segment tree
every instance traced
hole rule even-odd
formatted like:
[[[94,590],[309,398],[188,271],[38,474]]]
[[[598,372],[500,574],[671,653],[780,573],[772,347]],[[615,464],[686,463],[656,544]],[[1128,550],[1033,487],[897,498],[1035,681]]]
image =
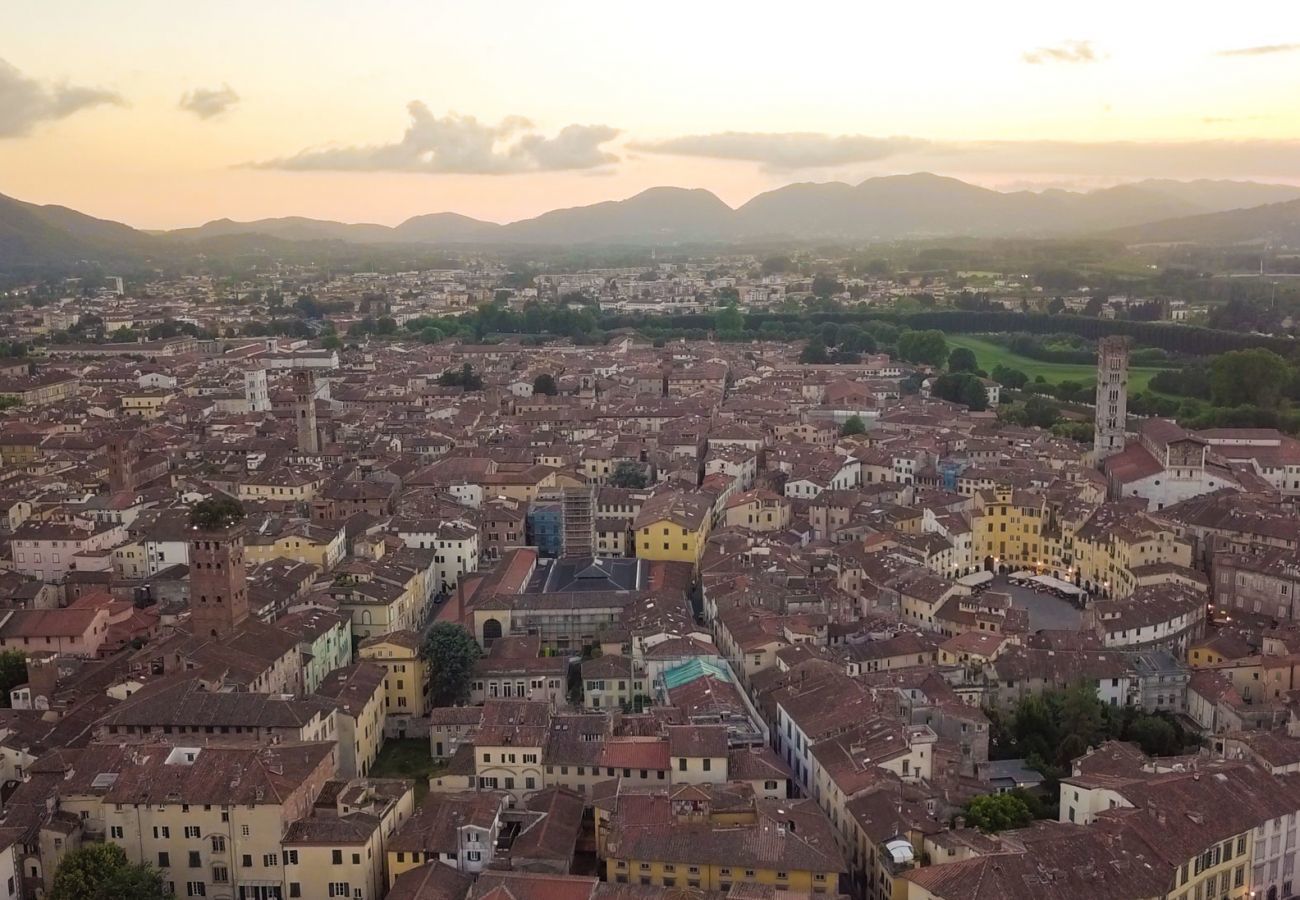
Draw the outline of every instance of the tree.
[[[988,407],[988,396],[985,387],[977,376],[967,373],[948,373],[940,376],[933,381],[931,388],[931,395],[937,398],[965,405],[973,412],[985,411]]]
[[[1290,371],[1284,359],[1274,352],[1263,349],[1246,349],[1223,353],[1214,359],[1210,367],[1211,398],[1216,406],[1239,406],[1250,405],[1268,409],[1276,408],[1280,401],[1283,389],[1290,379]]]
[[[642,489],[647,486],[648,480],[644,469],[631,461],[624,460],[618,463],[608,482],[615,487],[629,489]]]
[[[867,433],[867,429],[861,417],[855,414],[849,417],[843,424],[840,430],[840,435],[844,436],[859,435]]]
[[[792,266],[790,258],[782,256],[773,256],[765,259],[762,264],[762,271],[764,275],[769,275],[782,273],[790,270]]]
[[[999,363],[992,371],[992,378],[1004,387],[1015,389],[1023,388],[1029,381],[1027,374],[1020,370],[1009,367]]]
[[[173,894],[166,889],[161,872],[146,864],[131,864],[121,846],[108,843],[89,843],[67,854],[55,872],[48,900],[120,900],[125,897],[134,900],[171,900]]]
[[[337,334],[329,334],[322,338],[321,344],[323,349],[330,350],[339,350],[343,346],[342,341]]]
[[[950,372],[975,372],[979,369],[977,360],[973,351],[964,347],[955,347],[948,355],[948,368]]]
[[[113,343],[135,343],[138,339],[138,333],[131,328],[123,326],[112,332],[109,336],[109,341]]]
[[[1021,417],[1021,423],[1025,425],[1043,428],[1050,428],[1060,419],[1060,407],[1049,399],[1035,394],[1026,399]]]
[[[192,524],[204,529],[213,530],[221,530],[242,520],[246,514],[240,502],[228,496],[218,496],[201,501],[192,508],[190,519]]]
[[[482,378],[475,373],[471,364],[467,362],[462,365],[461,370],[447,370],[439,376],[439,384],[443,386],[460,387],[466,391],[481,390],[483,386]]]
[[[744,317],[736,305],[728,303],[714,315],[714,329],[721,334],[733,334],[743,331],[744,325]]]
[[[434,706],[447,706],[462,705],[469,700],[474,666],[481,655],[481,650],[471,633],[458,624],[447,621],[438,622],[429,630],[423,648],[423,656],[429,664],[431,692],[431,699]]]
[[[822,338],[818,336],[808,341],[799,357],[799,362],[805,364],[825,364],[829,362],[826,346]]]
[[[6,707],[10,705],[9,692],[20,685],[27,683],[28,677],[25,654],[21,650],[11,649],[0,653],[0,704]]]
[[[533,384],[533,393],[550,396],[555,396],[558,392],[558,388],[554,377],[548,373],[542,373],[535,378]]]
[[[812,284],[812,291],[815,296],[824,298],[829,297],[842,291],[842,286],[833,276],[824,274],[819,274],[814,277]]]
[[[943,365],[948,360],[948,349],[944,333],[938,330],[927,330],[923,331],[906,331],[899,335],[897,346],[899,356],[906,361],[938,367]]]
[[[987,833],[995,833],[1009,829],[1024,827],[1032,822],[1033,814],[1023,799],[1011,793],[1000,793],[974,797],[965,807],[965,816],[967,824]]]

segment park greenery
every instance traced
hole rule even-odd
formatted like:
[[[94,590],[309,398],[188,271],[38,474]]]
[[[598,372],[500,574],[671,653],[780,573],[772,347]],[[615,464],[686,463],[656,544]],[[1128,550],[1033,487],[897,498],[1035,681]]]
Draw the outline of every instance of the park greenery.
[[[1198,740],[1174,718],[1160,713],[1148,713],[1134,706],[1110,706],[1100,700],[1094,685],[1081,681],[1066,688],[1024,698],[1009,712],[986,710],[991,723],[990,757],[996,759],[1024,759],[1027,765],[1043,774],[1047,788],[1055,790],[1058,780],[1069,773],[1071,761],[1105,741],[1116,740],[1136,743],[1144,753],[1153,756],[1176,755],[1196,749]]]
[[[644,489],[648,483],[648,477],[644,467],[626,459],[617,464],[609,480],[611,486],[624,489]]]
[[[473,669],[481,654],[480,647],[471,633],[458,624],[447,621],[438,621],[429,629],[422,650],[423,658],[429,663],[430,687],[430,698],[433,706],[449,706],[464,705],[470,698]]]
[[[174,895],[167,888],[161,872],[146,864],[131,864],[124,850],[113,843],[88,843],[68,853],[56,869],[48,900],[121,900],[126,897],[135,900],[172,900]]]
[[[21,650],[11,649],[0,652],[0,706],[10,707],[10,691],[19,686],[27,683],[28,679],[26,656]]]

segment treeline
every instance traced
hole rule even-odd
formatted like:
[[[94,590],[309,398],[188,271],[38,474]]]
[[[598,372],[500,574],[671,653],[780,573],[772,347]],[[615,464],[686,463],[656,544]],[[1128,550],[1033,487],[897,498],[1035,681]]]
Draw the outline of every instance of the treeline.
[[[949,334],[1022,333],[1041,335],[1068,334],[1093,340],[1112,335],[1126,335],[1138,344],[1182,355],[1207,356],[1238,349],[1263,348],[1288,356],[1297,348],[1297,342],[1287,338],[1236,332],[1165,322],[1150,322],[1004,311],[957,310],[953,309],[899,313],[888,311],[753,312],[745,316],[742,329],[729,335],[736,340],[762,339],[774,334],[788,340],[811,337],[812,332],[827,323],[864,325],[872,321],[888,322],[903,330],[939,330]],[[688,337],[689,333],[708,334],[713,330],[714,317],[703,313],[668,316],[601,314],[599,321],[602,329],[635,328],[647,334],[669,338]]]

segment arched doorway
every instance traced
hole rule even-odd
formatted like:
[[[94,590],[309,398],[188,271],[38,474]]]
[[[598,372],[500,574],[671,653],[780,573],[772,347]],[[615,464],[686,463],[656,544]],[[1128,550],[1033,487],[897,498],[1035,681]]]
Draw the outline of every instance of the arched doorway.
[[[991,555],[984,558],[983,566],[985,571],[992,573],[995,569],[994,559]]]
[[[495,618],[489,618],[484,622],[483,629],[483,642],[485,647],[491,645],[494,641],[502,636],[502,626],[499,620]]]

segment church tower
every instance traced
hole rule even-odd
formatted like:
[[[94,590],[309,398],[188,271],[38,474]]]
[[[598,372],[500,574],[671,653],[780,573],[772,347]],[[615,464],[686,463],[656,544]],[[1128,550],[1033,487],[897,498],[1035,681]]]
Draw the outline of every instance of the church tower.
[[[192,631],[195,636],[210,637],[227,635],[248,617],[249,608],[244,557],[244,527],[241,522],[221,528],[191,530],[189,554],[190,560],[190,602]]]
[[[303,368],[293,369],[294,414],[297,425],[297,445],[300,452],[314,454],[319,452],[319,438],[317,428],[315,400],[316,392],[315,373],[309,369]]]
[[[1121,336],[1107,336],[1099,340],[1096,393],[1093,458],[1099,463],[1107,457],[1123,451],[1125,447],[1125,439],[1129,345],[1128,338]]]

